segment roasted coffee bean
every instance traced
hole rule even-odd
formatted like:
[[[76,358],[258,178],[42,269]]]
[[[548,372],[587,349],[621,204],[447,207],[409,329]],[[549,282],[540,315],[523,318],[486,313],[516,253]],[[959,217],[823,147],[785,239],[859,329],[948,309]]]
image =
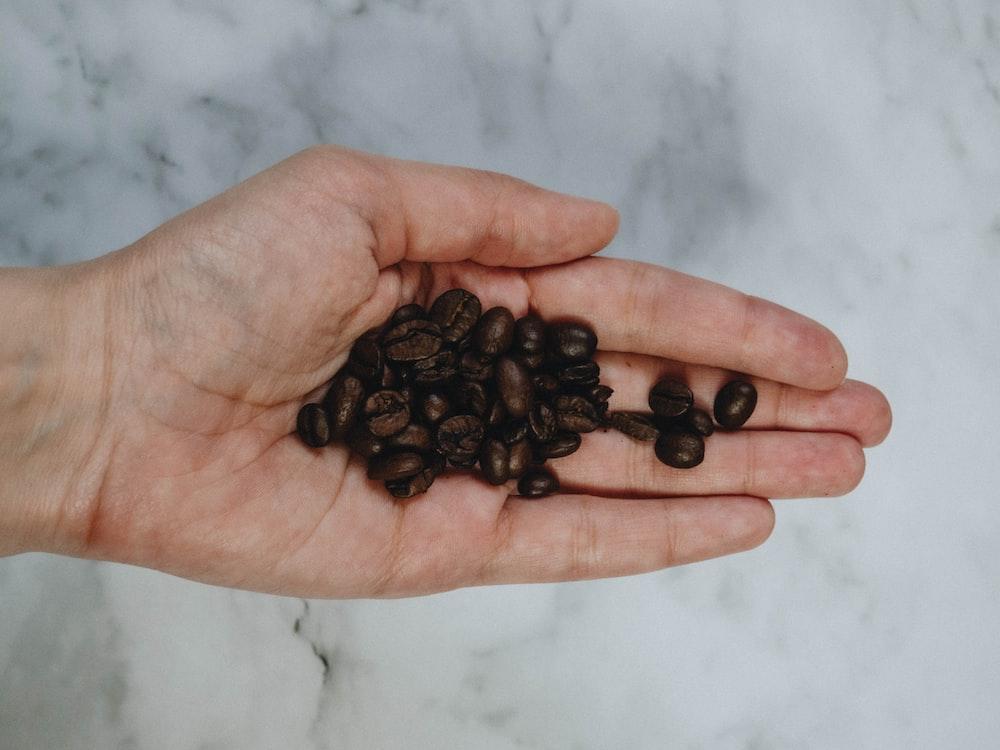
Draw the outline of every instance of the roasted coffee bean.
[[[581,446],[581,436],[573,432],[558,432],[552,440],[544,443],[540,443],[536,445],[536,453],[540,458],[551,459],[565,457],[575,452]]]
[[[438,457],[435,462],[430,462],[419,472],[411,477],[386,481],[385,486],[394,497],[402,499],[409,498],[427,491],[443,468],[443,464]]]
[[[330,428],[326,411],[320,404],[312,403],[303,406],[297,414],[297,432],[299,436],[306,445],[316,448],[326,446],[330,441]]]
[[[497,428],[501,426],[508,417],[507,411],[501,399],[497,398],[492,401],[491,407],[488,410],[484,419],[487,428]]]
[[[484,382],[493,377],[494,371],[493,359],[487,356],[470,349],[462,354],[459,364],[458,372],[462,378],[479,382]]]
[[[543,397],[548,397],[554,395],[559,389],[559,380],[553,375],[545,373],[538,373],[533,376],[533,383],[537,394]]]
[[[467,414],[447,418],[438,426],[436,436],[439,449],[450,459],[454,456],[469,455],[473,456],[473,463],[484,435],[484,426],[482,420],[475,416]]]
[[[718,424],[727,429],[735,429],[741,427],[751,416],[756,406],[757,400],[757,391],[749,381],[735,380],[726,384],[717,394],[714,404],[714,415]]]
[[[545,324],[538,316],[530,314],[517,320],[515,324],[514,341],[514,347],[518,352],[529,355],[543,354],[545,346]]]
[[[677,468],[685,469],[694,467],[701,463],[704,457],[704,442],[701,436],[693,433],[683,432],[664,432],[656,441],[654,451],[656,456],[662,463]]]
[[[383,338],[383,346],[386,357],[395,362],[414,362],[434,355],[441,349],[443,341],[440,327],[428,320],[414,319],[400,324],[390,329]]]
[[[535,498],[545,496],[559,491],[559,482],[553,474],[542,468],[532,466],[521,478],[518,482],[518,491],[521,496]]]
[[[398,449],[420,451],[426,452],[432,450],[432,436],[430,431],[427,427],[415,423],[411,423],[402,430],[386,439],[388,446],[394,449]]]
[[[419,412],[425,421],[432,425],[437,423],[450,414],[451,410],[451,406],[448,400],[443,394],[435,392],[431,392],[424,395],[420,401]]]
[[[508,475],[510,479],[519,479],[531,465],[533,456],[530,442],[526,439],[522,439],[509,445]]]
[[[688,427],[694,432],[704,437],[711,436],[714,432],[714,425],[711,416],[705,411],[701,409],[691,408],[683,417]]]
[[[574,432],[590,432],[596,429],[600,421],[595,408],[587,399],[581,396],[564,394],[556,397],[553,404],[556,414],[557,425],[559,429]]]
[[[490,405],[488,399],[486,390],[482,384],[472,381],[458,381],[452,385],[449,391],[454,409],[458,411],[471,413],[479,417],[484,417]]]
[[[348,446],[352,451],[365,458],[371,458],[380,454],[386,450],[386,443],[385,439],[374,437],[363,422],[357,422],[347,435],[346,442]]]
[[[365,382],[376,383],[380,380],[385,362],[382,349],[379,343],[377,331],[370,331],[355,342],[350,351],[346,368],[349,372]]]
[[[600,384],[589,388],[585,389],[584,395],[596,406],[602,404],[606,404],[609,400],[614,391],[608,386]]]
[[[651,441],[656,440],[660,433],[648,416],[634,412],[612,412],[607,414],[606,421],[613,428],[632,438],[643,441]]]
[[[556,360],[566,362],[583,362],[594,356],[597,344],[597,338],[593,330],[583,324],[567,322],[549,324],[546,332],[547,350]]]
[[[466,290],[457,288],[445,292],[436,299],[432,305],[429,313],[430,319],[440,326],[442,338],[447,342],[457,342],[467,336],[473,329],[479,318],[481,310],[481,303],[475,295]]]
[[[450,465],[461,469],[471,468],[475,466],[479,459],[476,453],[458,453],[448,455],[447,460]]]
[[[509,415],[515,418],[521,418],[527,415],[534,403],[534,389],[531,377],[526,369],[519,363],[508,357],[501,357],[496,363],[496,377],[499,393]]]
[[[509,477],[509,462],[510,456],[508,447],[497,437],[487,437],[482,444],[479,461],[480,468],[485,478],[490,484],[497,485],[505,483]]]
[[[368,397],[364,405],[364,413],[369,431],[376,437],[387,437],[401,431],[410,421],[410,411],[407,398],[400,391],[386,390],[381,390],[375,392]]]
[[[557,429],[556,413],[549,405],[543,402],[537,402],[529,413],[529,430],[533,438],[539,442],[546,442],[554,437]]]
[[[529,429],[526,419],[508,421],[500,427],[500,436],[506,444],[510,445],[522,441],[528,436]]]
[[[558,372],[557,377],[560,383],[569,386],[587,386],[592,387],[597,386],[599,377],[599,366],[593,361],[580,363],[566,366]]]
[[[369,460],[367,471],[368,478],[374,480],[396,480],[415,475],[424,468],[424,460],[417,452],[405,452],[387,453],[374,457]]]
[[[427,311],[419,303],[412,303],[398,308],[393,314],[388,325],[391,328],[414,319],[428,319]]]
[[[513,355],[513,358],[529,370],[535,370],[541,367],[544,362],[544,354],[542,353],[526,354],[522,352]]]
[[[667,377],[657,382],[650,391],[648,400],[650,408],[656,415],[664,417],[677,417],[688,411],[693,404],[693,396],[691,390],[682,382]]]
[[[456,356],[452,350],[442,350],[429,357],[412,363],[410,370],[413,382],[423,385],[442,382],[451,378],[457,373]]]
[[[365,396],[365,389],[361,380],[355,376],[342,372],[334,378],[328,391],[323,400],[323,406],[327,412],[331,440],[343,440],[354,423],[360,410],[362,402]]]
[[[482,354],[493,357],[506,352],[510,347],[513,340],[514,326],[514,319],[509,309],[499,306],[487,310],[480,318],[473,333],[476,347]]]

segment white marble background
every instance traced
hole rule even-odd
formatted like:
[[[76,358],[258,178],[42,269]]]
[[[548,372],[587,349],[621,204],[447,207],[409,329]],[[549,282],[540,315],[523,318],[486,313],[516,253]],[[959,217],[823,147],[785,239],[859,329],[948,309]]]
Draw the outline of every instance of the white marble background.
[[[269,748],[686,748],[996,748],[1000,744],[1000,449],[1000,4],[994,0],[627,1],[272,0],[264,4],[232,0],[0,0],[0,263],[49,264],[89,258],[130,242],[175,214],[306,145],[323,140],[405,157],[483,166],[610,201],[623,211],[622,231],[609,252],[668,264],[778,301],[826,322],[843,338],[852,357],[851,375],[882,386],[895,407],[895,429],[887,443],[869,453],[869,471],[861,487],[843,499],[778,502],[778,527],[765,547],[736,557],[642,576],[598,582],[475,589],[404,601],[307,602],[207,587],[142,569],[30,554],[0,561],[0,748],[244,749]]]

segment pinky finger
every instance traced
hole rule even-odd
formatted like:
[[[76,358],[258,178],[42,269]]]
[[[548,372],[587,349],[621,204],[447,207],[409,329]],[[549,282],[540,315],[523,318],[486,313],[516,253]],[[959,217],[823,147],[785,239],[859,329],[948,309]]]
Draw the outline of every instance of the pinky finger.
[[[579,580],[637,574],[752,549],[766,540],[774,527],[774,512],[769,500],[747,496],[710,496],[661,499],[623,499],[581,495],[557,495],[541,501],[510,497],[503,506],[496,527],[493,552],[479,569],[478,579],[470,585]]]

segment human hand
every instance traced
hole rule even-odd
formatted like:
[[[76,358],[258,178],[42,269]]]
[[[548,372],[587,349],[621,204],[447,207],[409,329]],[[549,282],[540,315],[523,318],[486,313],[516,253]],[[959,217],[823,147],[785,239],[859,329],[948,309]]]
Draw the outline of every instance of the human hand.
[[[767,539],[775,520],[768,498],[836,495],[852,490],[864,473],[863,447],[882,441],[890,426],[889,406],[877,389],[845,378],[845,352],[831,332],[794,312],[724,287],[648,264],[589,256],[612,239],[618,218],[609,206],[551,193],[502,175],[386,159],[330,146],[306,150],[174,219],[121,251],[88,263],[45,272],[43,283],[65,289],[75,305],[66,338],[81,355],[75,366],[62,365],[45,401],[44,414],[56,414],[67,394],[78,407],[72,420],[53,418],[62,458],[42,439],[10,465],[3,503],[33,520],[35,532],[7,552],[40,549],[145,566],[216,584],[309,597],[404,596],[488,583],[567,580],[631,574],[748,549]],[[644,409],[649,386],[669,372],[689,383],[699,403],[708,403],[733,371],[749,374],[759,393],[758,407],[743,431],[713,436],[702,465],[682,472],[657,463],[650,449],[615,433],[591,433],[578,451],[555,465],[564,494],[528,501],[465,474],[443,475],[423,496],[394,501],[342,445],[310,451],[291,433],[301,404],[319,399],[356,338],[410,301],[426,303],[454,285],[472,289],[487,307],[503,303],[518,317],[532,308],[544,318],[582,316],[598,332],[602,381],[613,387],[612,409]],[[68,466],[43,483],[21,474],[47,460]]]

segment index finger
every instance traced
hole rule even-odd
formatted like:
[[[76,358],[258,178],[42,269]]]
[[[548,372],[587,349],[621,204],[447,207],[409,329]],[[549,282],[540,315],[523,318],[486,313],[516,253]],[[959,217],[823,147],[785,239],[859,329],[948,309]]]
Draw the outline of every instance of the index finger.
[[[647,263],[595,257],[557,266],[526,270],[525,275],[529,288],[530,306],[544,318],[583,317],[593,326],[602,350],[640,353],[742,372],[809,389],[830,390],[845,381],[848,360],[843,346],[831,331],[815,321],[779,305],[706,280]]]

